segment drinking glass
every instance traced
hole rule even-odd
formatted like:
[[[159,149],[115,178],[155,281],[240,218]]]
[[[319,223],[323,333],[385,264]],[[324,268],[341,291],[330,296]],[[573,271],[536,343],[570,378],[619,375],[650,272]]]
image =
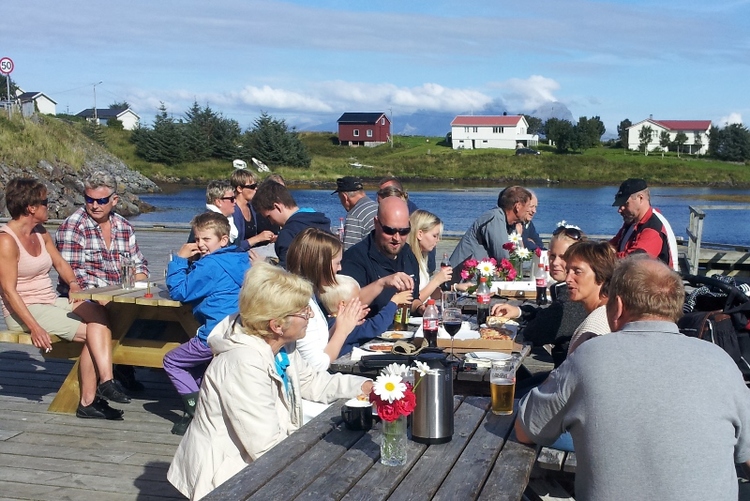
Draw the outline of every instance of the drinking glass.
[[[442,294],[442,309],[450,308],[454,308],[458,307],[457,300],[458,302],[458,296],[457,292],[453,291],[443,291]]]
[[[462,324],[461,308],[449,307],[445,307],[442,315],[443,327],[451,337],[451,352],[450,359],[456,360],[454,353],[454,338],[456,334],[460,329]]]
[[[509,415],[513,413],[514,396],[516,379],[515,370],[515,359],[511,359],[493,362],[490,374],[490,383],[492,410],[493,414],[500,415]]]

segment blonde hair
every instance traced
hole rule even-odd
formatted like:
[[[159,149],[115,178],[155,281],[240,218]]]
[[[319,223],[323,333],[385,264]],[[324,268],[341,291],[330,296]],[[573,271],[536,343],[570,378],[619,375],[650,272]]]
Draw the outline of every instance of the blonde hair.
[[[440,226],[439,234],[442,234],[443,228],[443,223],[437,216],[425,210],[417,209],[411,214],[410,219],[411,232],[408,237],[408,243],[418,262],[419,266],[423,271],[427,271],[427,254],[422,251],[419,245],[418,236],[419,231],[426,232],[430,231],[438,225]]]
[[[222,214],[210,211],[195,216],[191,222],[191,226],[194,233],[200,231],[213,230],[215,234],[219,239],[230,234],[230,226],[227,217]]]
[[[360,287],[358,282],[354,278],[344,275],[337,275],[335,284],[324,287],[319,297],[322,304],[327,311],[332,314],[336,313],[341,302],[346,302],[359,294]]]
[[[254,335],[262,337],[270,337],[274,335],[270,328],[270,321],[275,320],[284,328],[288,323],[288,316],[298,312],[307,306],[312,295],[312,286],[309,281],[270,264],[260,262],[253,265],[245,276],[239,296],[239,310],[245,332],[250,335]]]

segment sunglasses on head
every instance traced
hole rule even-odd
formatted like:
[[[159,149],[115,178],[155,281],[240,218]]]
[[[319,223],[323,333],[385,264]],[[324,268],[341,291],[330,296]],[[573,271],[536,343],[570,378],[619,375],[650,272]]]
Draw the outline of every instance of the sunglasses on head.
[[[235,202],[236,198],[235,196],[230,196],[228,197],[223,197],[219,198],[222,200],[226,200],[231,202]]]
[[[553,237],[562,234],[576,241],[582,240],[583,234],[580,229],[561,226],[553,231],[552,235]]]
[[[47,197],[39,202],[39,204],[44,206],[48,206],[49,200]]]
[[[96,202],[100,205],[104,205],[108,204],[111,198],[115,193],[113,193],[109,195],[109,196],[101,198],[94,198],[87,195],[84,195],[85,202],[88,204],[92,204]]]
[[[382,231],[387,235],[393,236],[397,233],[402,236],[406,236],[410,233],[411,229],[410,227],[402,228],[395,228],[381,224]]]
[[[257,183],[252,183],[254,184],[246,185],[241,185],[241,187],[245,189],[249,189],[253,190],[257,189],[258,185]]]

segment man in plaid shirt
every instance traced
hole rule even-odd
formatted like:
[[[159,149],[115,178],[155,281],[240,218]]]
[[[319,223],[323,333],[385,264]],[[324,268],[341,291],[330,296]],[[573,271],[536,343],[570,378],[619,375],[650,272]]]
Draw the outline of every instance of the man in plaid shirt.
[[[62,256],[71,266],[82,289],[104,286],[121,283],[120,262],[125,258],[129,258],[135,263],[136,280],[147,280],[149,275],[147,263],[138,247],[132,226],[125,218],[112,211],[120,199],[116,193],[116,182],[111,174],[99,171],[91,174],[84,182],[84,193],[85,205],[77,210],[62,223],[56,233],[56,245]],[[67,286],[61,282],[57,287],[61,295],[67,295]]]

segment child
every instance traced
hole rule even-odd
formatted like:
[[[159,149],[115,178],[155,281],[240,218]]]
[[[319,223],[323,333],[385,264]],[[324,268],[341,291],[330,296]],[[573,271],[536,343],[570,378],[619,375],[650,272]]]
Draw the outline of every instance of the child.
[[[354,346],[358,346],[376,337],[389,329],[394,319],[398,304],[412,302],[412,290],[406,290],[393,295],[389,303],[384,307],[373,317],[366,319],[363,324],[356,327],[348,336],[338,356],[342,356],[351,352]],[[338,274],[336,278],[337,283],[324,289],[320,296],[320,300],[326,310],[330,312],[335,312],[339,310],[339,305],[347,302],[354,297],[359,297],[360,286],[354,278]]]
[[[194,317],[202,324],[195,337],[164,355],[163,367],[185,404],[185,413],[172,429],[173,434],[184,435],[194,413],[202,377],[213,356],[206,340],[208,335],[217,323],[238,310],[238,297],[245,273],[251,267],[248,254],[234,246],[223,248],[228,244],[230,229],[228,221],[224,215],[213,212],[206,212],[195,217],[191,223],[196,243],[188,243],[182,246],[177,255],[168,265],[166,282],[171,298],[183,302],[191,303]],[[200,258],[191,265],[188,260],[195,257]]]

